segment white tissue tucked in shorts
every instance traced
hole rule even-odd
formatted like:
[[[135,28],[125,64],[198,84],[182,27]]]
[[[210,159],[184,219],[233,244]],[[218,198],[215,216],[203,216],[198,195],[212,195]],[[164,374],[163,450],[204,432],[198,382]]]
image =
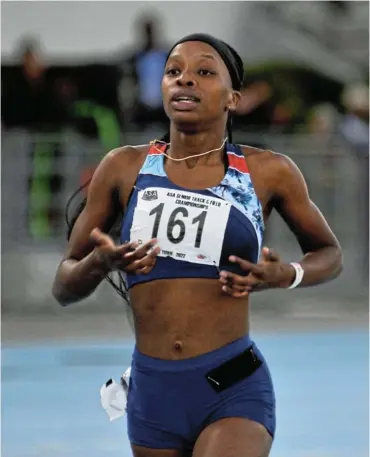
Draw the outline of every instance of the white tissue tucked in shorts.
[[[114,380],[111,379],[104,384],[103,385],[100,390],[101,403],[103,407],[107,413],[111,422],[116,419],[125,415],[126,410],[128,389],[130,377],[131,367],[129,367],[122,376],[119,384]]]

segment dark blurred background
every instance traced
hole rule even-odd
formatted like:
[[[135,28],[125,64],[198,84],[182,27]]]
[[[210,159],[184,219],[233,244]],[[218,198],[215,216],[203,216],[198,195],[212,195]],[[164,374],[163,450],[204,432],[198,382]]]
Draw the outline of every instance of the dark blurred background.
[[[257,331],[319,330],[341,327],[362,328],[368,324],[369,162],[369,3],[360,1],[286,2],[1,2],[1,38],[2,218],[2,324],[3,344],[27,345],[31,341],[74,340],[80,338],[132,337],[123,312],[122,302],[105,283],[91,298],[67,310],[59,309],[51,297],[51,283],[66,243],[64,210],[68,197],[89,177],[100,160],[111,148],[126,144],[143,144],[161,136],[168,125],[162,106],[160,85],[167,49],[176,40],[189,33],[202,31],[213,34],[233,45],[243,57],[245,66],[245,86],[241,105],[234,122],[236,142],[272,149],[293,157],[305,176],[311,194],[339,238],[344,250],[345,270],[338,280],[325,286],[283,294],[276,300],[276,293],[269,292],[253,297],[253,321]],[[266,243],[278,250],[287,261],[300,259],[300,252],[293,237],[276,215],[272,217],[266,236]]]

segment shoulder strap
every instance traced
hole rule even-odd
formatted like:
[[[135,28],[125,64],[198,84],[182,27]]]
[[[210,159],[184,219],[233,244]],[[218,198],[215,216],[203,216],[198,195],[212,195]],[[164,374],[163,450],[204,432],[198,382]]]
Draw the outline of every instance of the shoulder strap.
[[[164,153],[168,144],[160,142],[157,140],[152,140],[154,141],[150,141],[150,145],[148,153],[148,155],[159,155]]]
[[[245,156],[239,145],[231,144],[227,144],[227,151],[229,167],[233,168],[240,172],[241,173],[248,173],[249,175],[249,170]]]

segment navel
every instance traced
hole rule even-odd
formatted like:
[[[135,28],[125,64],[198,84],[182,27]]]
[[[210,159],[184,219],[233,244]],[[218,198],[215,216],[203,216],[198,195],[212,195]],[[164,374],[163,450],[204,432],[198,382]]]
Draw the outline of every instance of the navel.
[[[173,349],[175,353],[181,353],[183,350],[183,342],[178,340],[176,340],[173,345]]]

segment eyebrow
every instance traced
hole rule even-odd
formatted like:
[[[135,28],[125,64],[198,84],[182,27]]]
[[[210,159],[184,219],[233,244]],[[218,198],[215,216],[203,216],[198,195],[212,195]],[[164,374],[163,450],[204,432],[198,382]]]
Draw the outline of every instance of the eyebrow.
[[[202,54],[198,57],[209,59],[216,60],[214,56],[211,54]]]
[[[193,57],[198,57],[202,59],[207,59],[216,61],[216,58],[211,54],[198,54],[200,55],[196,55]],[[169,58],[169,59],[172,58],[176,59],[180,58],[180,54],[175,53],[177,54],[172,54]]]

